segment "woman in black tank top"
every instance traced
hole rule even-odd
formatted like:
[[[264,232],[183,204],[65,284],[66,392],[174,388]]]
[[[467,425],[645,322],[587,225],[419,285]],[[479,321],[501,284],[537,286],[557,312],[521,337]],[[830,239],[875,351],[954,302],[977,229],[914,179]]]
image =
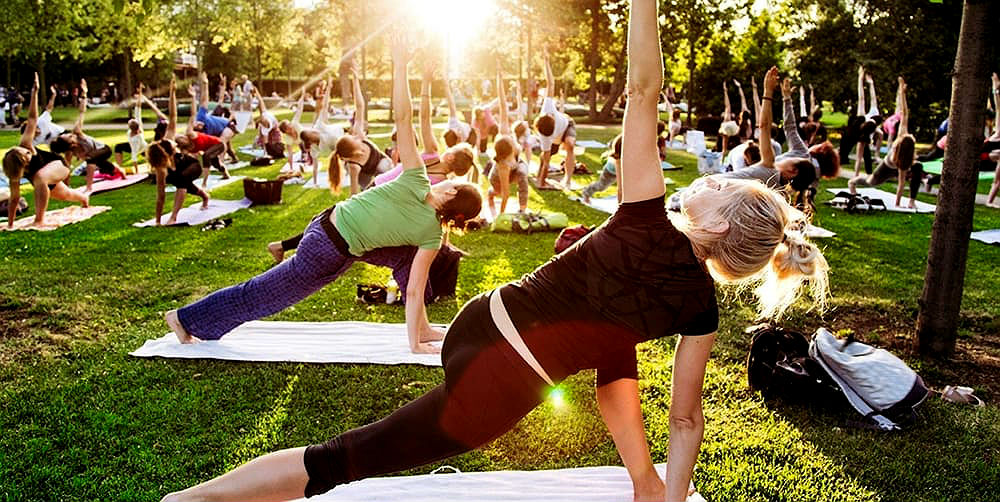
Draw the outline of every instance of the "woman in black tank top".
[[[33,145],[38,119],[38,76],[36,72],[29,108],[29,115],[19,145],[14,147],[6,153],[3,159],[3,171],[10,181],[10,200],[14,202],[8,205],[7,228],[13,228],[17,206],[16,202],[20,199],[20,180],[27,177],[34,189],[35,213],[34,226],[41,227],[45,225],[45,214],[50,197],[55,199],[80,203],[84,207],[89,207],[89,196],[71,189],[66,185],[70,172],[61,156],[42,150],[37,150]]]
[[[188,193],[202,197],[202,209],[207,209],[210,198],[207,192],[196,186],[194,182],[202,175],[203,168],[196,157],[179,151],[173,141],[176,134],[177,106],[175,80],[172,78],[169,89],[169,112],[166,130],[163,138],[150,144],[146,152],[146,157],[156,178],[157,190],[155,216],[155,225],[160,226],[165,200],[166,184],[174,185],[176,189],[172,211],[166,225],[173,225]]]
[[[701,399],[705,370],[719,320],[713,280],[737,281],[765,275],[761,312],[773,316],[793,301],[806,276],[824,293],[826,266],[817,249],[791,230],[796,212],[781,195],[754,181],[699,182],[682,201],[685,213],[669,220],[665,209],[663,176],[656,144],[657,105],[663,71],[655,0],[632,0],[628,38],[630,98],[626,106],[620,182],[623,206],[601,227],[526,277],[469,301],[450,325],[442,351],[445,382],[376,423],[346,432],[322,444],[279,451],[257,459],[219,478],[165,497],[163,501],[268,499],[285,500],[320,494],[351,481],[413,468],[471,450],[503,434],[541,402],[550,385],[584,369],[598,369],[598,405],[630,476],[636,499],[677,501],[686,499],[704,428]],[[657,477],[646,442],[637,384],[635,343],[676,333],[682,335],[675,354],[670,412],[670,438],[666,480]],[[404,74],[409,48],[398,40],[393,50],[395,67]],[[766,88],[773,93],[777,79],[777,68],[768,73]],[[742,226],[730,228],[727,221],[742,221]]]
[[[375,145],[366,137],[366,110],[356,67],[352,68],[353,76],[353,95],[356,112],[352,130],[337,141],[330,161],[328,170],[330,189],[335,194],[339,193],[342,179],[341,158],[346,163],[350,178],[351,194],[353,195],[369,187],[375,176],[391,169],[391,160]]]

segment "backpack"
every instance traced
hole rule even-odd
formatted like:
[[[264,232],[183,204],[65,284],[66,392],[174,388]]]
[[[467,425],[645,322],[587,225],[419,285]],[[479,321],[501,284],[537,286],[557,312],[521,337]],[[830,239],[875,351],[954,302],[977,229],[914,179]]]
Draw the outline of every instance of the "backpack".
[[[875,428],[886,431],[899,430],[901,425],[913,421],[916,407],[928,397],[929,393],[921,378],[899,358],[887,351],[856,341],[849,337],[846,341],[840,340],[824,328],[819,328],[814,335],[808,349],[809,354],[822,368],[837,385],[853,408],[864,416]]]
[[[824,403],[837,402],[841,401],[839,388],[830,380],[824,369],[809,356],[809,340],[804,334],[768,324],[762,324],[746,329],[753,336],[747,362],[747,372],[749,388],[761,392],[765,399],[781,398],[801,402],[813,403],[820,401]]]
[[[554,250],[554,254],[559,254],[593,231],[593,228],[583,225],[578,225],[566,228],[562,230],[555,241]]]

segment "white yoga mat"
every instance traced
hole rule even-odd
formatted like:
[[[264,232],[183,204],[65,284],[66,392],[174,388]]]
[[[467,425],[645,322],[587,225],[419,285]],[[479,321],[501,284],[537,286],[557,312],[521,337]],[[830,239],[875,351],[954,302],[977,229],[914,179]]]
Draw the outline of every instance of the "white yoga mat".
[[[231,176],[227,179],[223,179],[221,175],[213,174],[208,176],[206,191],[210,192],[215,189],[242,180],[245,176]],[[177,188],[171,185],[165,188],[165,192],[170,193],[176,192]],[[198,188],[202,188],[202,178],[199,178],[193,182]]]
[[[571,199],[579,202],[584,205],[609,214],[613,214],[617,211],[618,205],[617,194],[604,197],[590,197],[590,203],[585,203],[581,197],[571,197]]]
[[[246,130],[252,119],[252,112],[246,111],[237,111],[232,113],[236,121],[236,125],[237,131],[241,134]]]
[[[505,213],[516,214],[519,210],[519,199],[517,195],[511,195],[508,199]],[[488,202],[484,201],[481,212],[480,212],[479,216],[489,223],[492,223],[495,219],[489,209]],[[494,197],[494,201],[496,209],[499,212],[502,200],[498,197]]]
[[[972,240],[976,240],[988,244],[1000,244],[1000,229],[995,229],[991,230],[987,230],[983,231],[973,232],[970,236]]]
[[[441,366],[440,354],[415,354],[410,351],[405,324],[389,324],[351,321],[327,322],[252,321],[241,326],[219,340],[186,345],[179,343],[172,332],[160,338],[146,341],[143,346],[129,355],[139,357],[157,357],[195,359],[215,359],[237,361],[376,364],[416,364],[428,366]]]
[[[820,238],[831,238],[836,236],[836,233],[833,232],[820,227],[809,224],[806,228],[804,232],[806,236],[813,239]]]
[[[412,476],[371,478],[340,486],[324,494],[310,498],[309,502],[433,502],[538,502],[561,501],[588,502],[631,502],[633,498],[633,486],[625,467],[601,466],[550,470],[526,471],[502,471],[431,474]],[[688,497],[687,502],[706,502],[698,493]],[[665,475],[665,463],[656,466],[661,478]],[[295,502],[305,502],[305,498]]]
[[[263,157],[266,153],[264,149],[255,147],[251,145],[246,145],[238,148],[237,151],[244,154],[254,157]]]
[[[329,177],[327,170],[321,170],[319,173],[315,182],[312,178],[308,179],[303,186],[304,188],[321,189],[329,190],[330,186]],[[350,188],[350,177],[345,175],[341,179],[341,188]]]
[[[181,209],[178,214],[176,226],[192,226],[201,225],[220,217],[251,206],[252,202],[245,198],[241,200],[228,200],[210,199],[208,208],[204,210],[200,209],[203,202],[199,201],[187,207]],[[150,219],[145,221],[134,223],[133,227],[150,227],[155,226],[155,219]],[[164,225],[169,218],[169,209],[165,206],[166,213],[161,217],[161,221]]]
[[[598,141],[592,140],[583,140],[581,141],[577,141],[576,145],[586,148],[601,149],[607,149],[607,144]]]
[[[932,213],[936,210],[936,205],[925,203],[920,201],[916,201],[916,209],[907,209],[910,199],[906,197],[901,198],[901,207],[895,207],[895,195],[878,189],[870,188],[857,188],[858,195],[865,196],[871,199],[878,199],[883,201],[888,211],[892,212],[913,213]],[[828,188],[828,192],[835,194],[844,191],[849,191],[845,188]]]
[[[237,162],[224,164],[227,170],[234,170],[244,168],[250,166],[250,162],[246,161],[239,161]]]

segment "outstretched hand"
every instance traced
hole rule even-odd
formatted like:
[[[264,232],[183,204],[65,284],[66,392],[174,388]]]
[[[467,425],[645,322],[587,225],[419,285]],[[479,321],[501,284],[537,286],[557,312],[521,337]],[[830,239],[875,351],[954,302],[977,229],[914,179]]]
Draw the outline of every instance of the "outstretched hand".
[[[169,85],[169,91],[173,94],[176,90],[176,78],[172,75]]]
[[[757,89],[757,83],[755,77],[756,76],[752,76],[751,84],[753,89]]]
[[[33,83],[32,92],[37,92],[39,88],[39,77],[37,72],[34,73],[34,78]]]
[[[781,90],[782,94],[784,98],[790,98],[792,94],[795,89],[791,84],[791,79],[787,77],[782,81]]]
[[[414,56],[414,52],[407,34],[404,29],[396,29],[391,36],[391,52],[392,58],[395,63],[404,65],[409,63]]]
[[[80,83],[81,93],[85,98],[88,93],[88,89],[87,84],[85,79],[81,79],[81,85]]]
[[[736,87],[741,88],[741,84],[738,80],[734,79],[733,81],[736,86]]]
[[[993,89],[996,90],[1000,89],[1000,76],[999,78],[997,74],[995,71],[992,75],[992,77]]]
[[[778,85],[778,70],[776,66],[772,66],[768,71],[765,76],[763,83],[764,91],[764,96],[769,97],[773,95],[775,89]]]

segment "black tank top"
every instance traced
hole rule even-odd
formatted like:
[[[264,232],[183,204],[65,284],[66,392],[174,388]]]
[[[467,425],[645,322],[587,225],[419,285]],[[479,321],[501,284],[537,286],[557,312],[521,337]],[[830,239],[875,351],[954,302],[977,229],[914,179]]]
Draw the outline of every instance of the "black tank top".
[[[363,142],[369,147],[371,152],[367,161],[361,167],[361,174],[370,176],[378,173],[378,166],[386,156],[376,145],[366,138]]]
[[[65,162],[62,156],[45,150],[36,149],[36,153],[31,156],[25,172],[24,177],[32,181],[37,173],[48,164],[57,161],[65,165]]]

